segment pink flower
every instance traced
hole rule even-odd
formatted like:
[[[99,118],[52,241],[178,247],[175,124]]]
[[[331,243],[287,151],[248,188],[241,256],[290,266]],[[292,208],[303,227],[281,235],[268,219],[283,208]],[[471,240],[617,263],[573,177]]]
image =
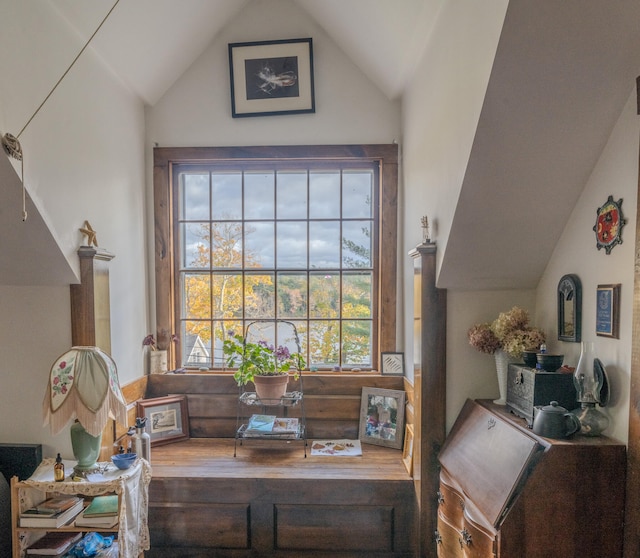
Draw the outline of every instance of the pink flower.
[[[56,376],[53,380],[53,384],[56,385],[60,382],[60,381],[59,377]]]
[[[66,368],[67,364],[66,361],[62,361],[59,365],[60,368],[62,369]]]

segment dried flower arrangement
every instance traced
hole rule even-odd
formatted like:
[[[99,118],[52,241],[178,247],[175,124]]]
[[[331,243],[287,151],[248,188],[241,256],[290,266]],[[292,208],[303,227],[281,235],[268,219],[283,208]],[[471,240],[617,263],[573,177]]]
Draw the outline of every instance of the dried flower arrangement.
[[[540,346],[546,339],[544,332],[537,328],[529,325],[529,315],[527,311],[515,306],[510,311],[500,313],[497,319],[490,323],[475,324],[468,332],[468,337],[470,345],[480,352],[493,355],[500,348],[514,358],[519,358],[525,350],[538,350]]]

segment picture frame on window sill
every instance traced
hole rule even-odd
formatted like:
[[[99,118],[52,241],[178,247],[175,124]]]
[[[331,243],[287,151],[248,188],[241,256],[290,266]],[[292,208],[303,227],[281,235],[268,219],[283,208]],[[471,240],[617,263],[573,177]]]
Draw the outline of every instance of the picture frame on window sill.
[[[619,339],[620,308],[620,294],[621,284],[597,285],[596,306],[596,335]]]
[[[189,422],[186,395],[176,395],[142,400],[138,401],[136,406],[137,416],[146,418],[146,431],[150,438],[151,447],[171,443],[189,438]]]
[[[393,448],[402,449],[404,429],[405,391],[370,387],[362,387],[359,438],[361,442]]]
[[[406,424],[405,431],[402,460],[405,467],[410,476],[413,476],[413,456],[414,436],[414,432],[413,425],[409,424]]]
[[[315,105],[312,38],[301,38],[297,39],[254,42],[232,43],[228,45],[231,93],[232,114],[233,118],[287,114],[315,113]]]
[[[404,376],[404,353],[400,352],[381,352],[381,369],[380,371],[382,375],[399,376]]]

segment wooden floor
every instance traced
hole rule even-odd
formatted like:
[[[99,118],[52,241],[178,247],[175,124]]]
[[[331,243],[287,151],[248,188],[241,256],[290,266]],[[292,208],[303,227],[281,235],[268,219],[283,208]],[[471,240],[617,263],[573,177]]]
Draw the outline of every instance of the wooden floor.
[[[303,442],[245,440],[234,457],[234,439],[193,438],[188,440],[154,448],[151,455],[152,475],[149,496],[149,524],[151,536],[151,549],[144,557],[229,557],[280,556],[353,557],[376,556],[388,558],[415,556],[415,494],[411,477],[402,463],[400,450],[362,443],[362,457],[311,456],[310,441],[305,459]]]
[[[234,458],[234,440],[226,438],[213,439],[207,438],[193,439],[153,448],[151,459],[154,478],[189,477],[208,477],[242,479],[256,478],[319,479],[345,479],[407,481],[411,479],[401,460],[400,450],[362,443],[362,457],[311,456],[311,441],[308,442],[306,459],[304,455],[303,442],[248,440],[238,443]]]

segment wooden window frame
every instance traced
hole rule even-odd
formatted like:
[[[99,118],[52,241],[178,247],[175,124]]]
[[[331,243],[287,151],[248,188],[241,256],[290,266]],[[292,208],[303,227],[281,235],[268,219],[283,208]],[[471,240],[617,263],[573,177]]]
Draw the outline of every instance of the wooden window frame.
[[[378,287],[378,323],[374,325],[378,342],[376,354],[372,355],[374,369],[377,367],[380,352],[396,351],[397,220],[398,168],[398,149],[396,144],[376,144],[372,145],[224,147],[168,148],[154,148],[154,172],[153,176],[154,198],[155,254],[156,337],[159,348],[169,349],[169,369],[177,368],[177,355],[181,354],[180,340],[176,343],[171,343],[171,336],[175,331],[176,309],[173,296],[176,281],[173,250],[174,230],[172,226],[173,202],[173,166],[177,164],[194,163],[206,163],[240,160],[263,160],[344,159],[377,161],[380,167],[380,207],[378,256],[379,260]]]

